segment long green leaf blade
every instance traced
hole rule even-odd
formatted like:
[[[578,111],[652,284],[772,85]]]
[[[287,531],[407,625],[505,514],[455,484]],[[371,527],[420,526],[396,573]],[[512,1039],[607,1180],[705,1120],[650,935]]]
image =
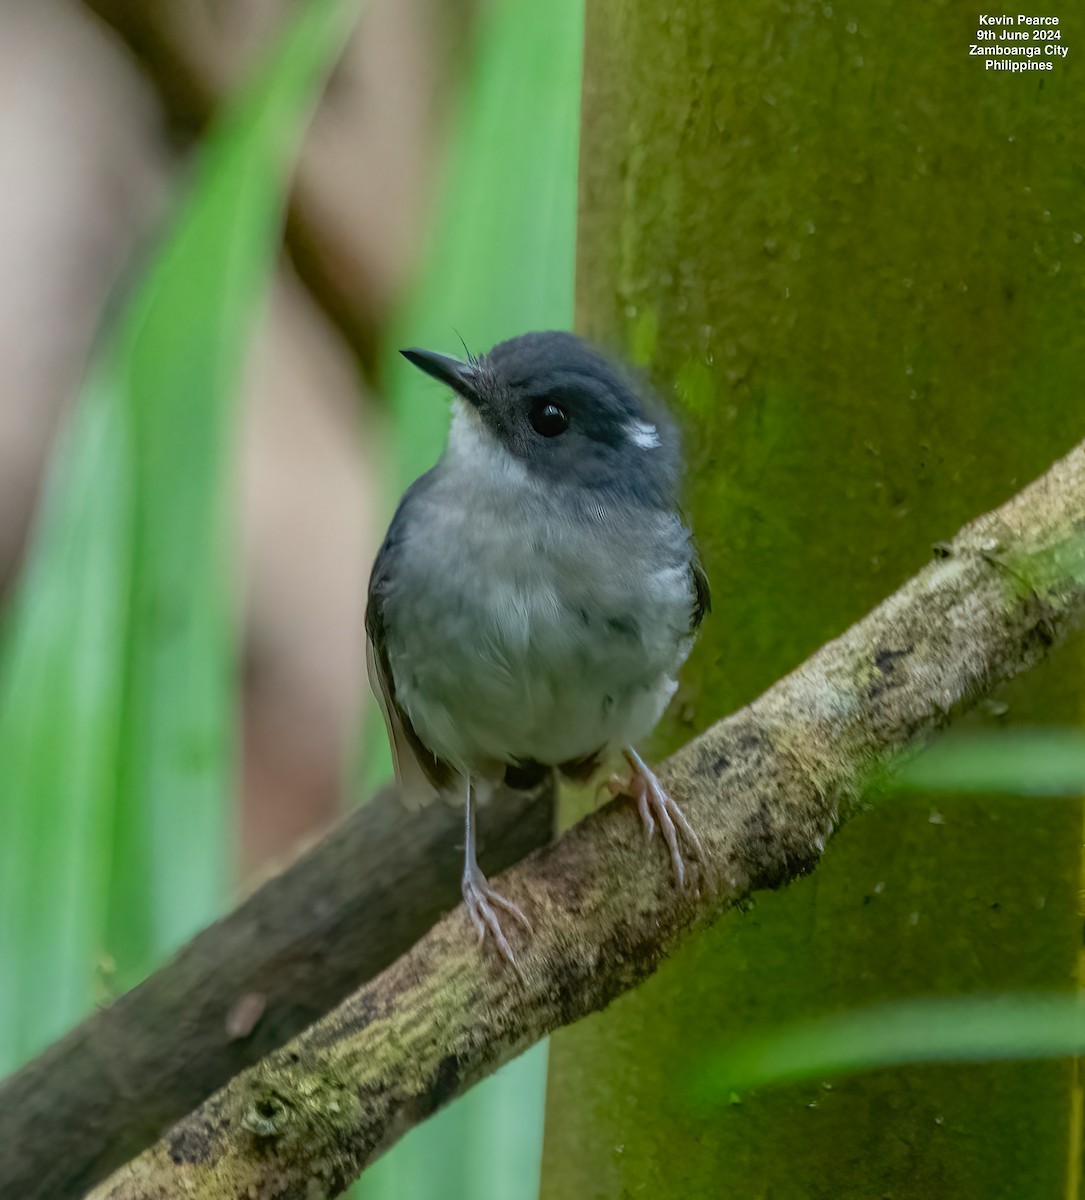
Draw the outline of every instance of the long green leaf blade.
[[[892,777],[892,785],[896,790],[919,791],[939,791],[985,795],[995,793],[1034,796],[1085,796],[1085,733],[1075,729],[1014,729],[997,732],[947,736],[916,757]]]
[[[718,1057],[707,1069],[699,1089],[705,1097],[724,1102],[749,1089],[814,1079],[825,1080],[849,1073],[900,1064],[1049,1058],[1078,1054],[1085,1050],[1085,1000],[1070,994],[1030,995],[1008,993],[996,996],[915,1001],[836,1015],[751,1037]]]
[[[231,857],[233,686],[232,580],[228,522],[235,397],[248,334],[275,263],[287,174],[309,114],[361,0],[310,0],[271,66],[224,119],[202,153],[191,194],[97,367],[57,447],[29,563],[8,619],[0,697],[0,1069],[13,1066],[64,1029],[97,998],[96,965],[116,959],[119,984],[130,984],[160,956],[216,913],[225,895]]]

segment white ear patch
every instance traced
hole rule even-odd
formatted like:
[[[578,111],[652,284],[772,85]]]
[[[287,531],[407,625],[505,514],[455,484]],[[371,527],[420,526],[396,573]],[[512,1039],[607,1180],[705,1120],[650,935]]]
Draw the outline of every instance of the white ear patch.
[[[661,440],[656,425],[643,421],[637,420],[630,423],[626,428],[628,435],[633,443],[641,448],[648,449],[661,447]]]

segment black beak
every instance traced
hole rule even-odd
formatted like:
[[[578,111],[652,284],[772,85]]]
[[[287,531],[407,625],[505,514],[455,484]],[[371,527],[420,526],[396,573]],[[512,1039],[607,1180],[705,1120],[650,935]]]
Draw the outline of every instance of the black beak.
[[[452,357],[422,349],[410,348],[399,351],[407,360],[424,372],[442,382],[473,404],[478,404],[478,396],[475,385],[477,375],[475,366]]]

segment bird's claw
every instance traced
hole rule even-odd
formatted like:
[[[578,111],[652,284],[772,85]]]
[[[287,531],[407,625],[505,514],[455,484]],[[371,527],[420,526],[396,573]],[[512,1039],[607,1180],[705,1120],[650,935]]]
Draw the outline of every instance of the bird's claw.
[[[680,807],[664,790],[657,777],[634,750],[628,748],[624,753],[632,772],[627,780],[614,775],[605,785],[613,796],[624,795],[635,800],[641,819],[646,841],[651,841],[658,825],[670,856],[673,874],[679,890],[685,890],[685,864],[679,842],[679,830],[692,849],[692,856],[704,864],[706,860],[699,837]]]
[[[612,798],[627,797],[636,800],[639,813],[641,817],[645,840],[649,843],[656,833],[656,822],[649,805],[643,779],[635,773],[631,777],[626,778],[614,773],[600,787],[609,792]]]
[[[478,866],[470,866],[464,870],[461,889],[468,915],[476,931],[480,945],[484,942],[487,931],[491,934],[501,955],[512,965],[516,966],[515,956],[502,928],[496,909],[502,909],[523,926],[528,933],[532,933],[532,925],[520,907],[492,888]]]

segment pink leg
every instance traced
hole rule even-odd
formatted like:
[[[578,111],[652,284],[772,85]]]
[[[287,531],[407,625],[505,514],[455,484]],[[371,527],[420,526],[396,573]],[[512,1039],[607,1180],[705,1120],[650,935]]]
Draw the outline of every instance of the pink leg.
[[[685,864],[679,843],[679,830],[684,835],[696,858],[705,863],[705,855],[696,832],[677,803],[666,793],[656,776],[633,748],[627,747],[623,753],[632,771],[628,782],[614,778],[606,785],[613,795],[627,795],[635,800],[643,825],[646,841],[653,837],[658,824],[669,853],[676,884],[681,891],[685,885]]]
[[[516,965],[515,957],[501,926],[496,909],[502,909],[531,932],[531,925],[520,907],[493,889],[479,867],[476,859],[474,790],[468,780],[467,786],[465,832],[465,858],[461,889],[468,915],[477,932],[480,947],[488,931],[492,935],[499,951],[510,964]]]

